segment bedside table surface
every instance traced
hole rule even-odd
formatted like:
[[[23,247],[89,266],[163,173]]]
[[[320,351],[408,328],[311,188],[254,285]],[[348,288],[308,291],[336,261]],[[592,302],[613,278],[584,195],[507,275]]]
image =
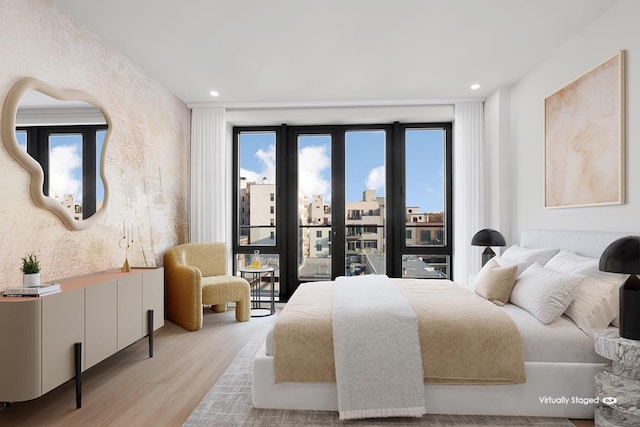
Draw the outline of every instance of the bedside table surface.
[[[640,365],[640,341],[628,339],[619,336],[619,330],[603,330],[595,333],[594,342],[595,352],[600,355],[610,360],[621,363],[626,366],[636,366]]]
[[[243,273],[270,273],[275,271],[275,267],[262,267],[258,268],[248,267],[239,267],[238,270]]]

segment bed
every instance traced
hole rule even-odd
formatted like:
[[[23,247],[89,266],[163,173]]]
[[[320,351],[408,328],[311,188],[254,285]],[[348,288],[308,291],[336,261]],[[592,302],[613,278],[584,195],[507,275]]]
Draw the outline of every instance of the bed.
[[[534,267],[546,274],[565,274],[583,278],[572,290],[572,304],[555,318],[549,320],[547,307],[529,307],[526,300],[517,305],[509,301],[498,309],[511,319],[517,328],[522,346],[525,382],[513,381],[502,384],[446,384],[425,380],[424,387],[425,406],[428,413],[483,415],[559,416],[573,418],[593,418],[594,409],[593,378],[608,362],[593,351],[593,330],[610,327],[608,323],[614,319],[611,310],[617,308],[617,288],[626,276],[607,276],[603,282],[598,275],[608,274],[597,271],[597,260],[606,246],[618,238],[632,233],[532,230],[523,232],[520,243],[503,254],[504,259],[497,258],[501,267],[513,265],[519,274],[511,295],[523,299],[526,292],[517,289],[532,289],[523,285],[532,281]],[[337,411],[338,407],[337,384],[326,380],[282,381],[282,373],[276,383],[275,342],[273,328],[254,358],[252,391],[254,407],[261,408]],[[525,266],[517,256],[507,257],[509,252],[546,254]],[[312,326],[318,314],[311,309],[306,316]],[[391,279],[428,285],[430,281],[406,279]],[[481,298],[471,290],[456,290],[467,294],[467,298]],[[596,322],[592,315],[584,317],[584,310],[599,311]],[[305,304],[292,307],[302,312],[309,309]],[[578,289],[584,294],[590,285],[592,289],[588,295],[577,296]],[[311,285],[326,290],[322,283],[316,283]],[[585,273],[585,264],[589,264],[591,273]],[[318,351],[322,350],[323,343],[318,341]],[[562,273],[543,266],[552,266]],[[607,319],[606,324],[602,324],[603,317]]]

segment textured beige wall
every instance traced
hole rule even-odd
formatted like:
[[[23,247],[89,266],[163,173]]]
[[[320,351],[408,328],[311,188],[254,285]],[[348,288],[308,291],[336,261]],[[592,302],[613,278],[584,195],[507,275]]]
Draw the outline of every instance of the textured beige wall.
[[[165,249],[188,239],[189,143],[189,111],[185,104],[144,73],[125,57],[60,10],[52,0],[0,0],[0,100],[2,107],[8,92],[18,79],[29,76],[37,78],[57,87],[78,89],[92,94],[101,100],[113,118],[113,131],[107,148],[106,173],[111,193],[106,215],[95,225],[84,231],[70,231],[52,212],[35,207],[28,193],[30,177],[10,155],[0,138],[0,289],[21,283],[20,258],[28,253],[36,253],[41,261],[43,281],[50,281],[69,276],[121,267],[125,254],[119,246],[123,221],[132,226],[135,241],[129,259],[132,266],[160,266]]]

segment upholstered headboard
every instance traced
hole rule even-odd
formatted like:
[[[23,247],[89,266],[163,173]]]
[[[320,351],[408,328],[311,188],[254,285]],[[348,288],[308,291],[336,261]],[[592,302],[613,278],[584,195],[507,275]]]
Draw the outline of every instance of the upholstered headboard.
[[[532,248],[557,248],[575,253],[579,255],[595,258],[599,258],[604,250],[610,243],[619,238],[630,235],[640,235],[640,232],[611,232],[589,231],[555,230],[527,230],[522,232],[520,246]]]

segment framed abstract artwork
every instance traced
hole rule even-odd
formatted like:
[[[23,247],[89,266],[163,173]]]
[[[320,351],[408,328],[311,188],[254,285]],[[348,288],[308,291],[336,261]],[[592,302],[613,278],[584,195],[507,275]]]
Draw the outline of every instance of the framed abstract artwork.
[[[545,99],[544,108],[545,129],[544,148],[544,207],[549,208],[559,208],[619,204],[625,203],[625,52],[621,51],[616,55]]]

